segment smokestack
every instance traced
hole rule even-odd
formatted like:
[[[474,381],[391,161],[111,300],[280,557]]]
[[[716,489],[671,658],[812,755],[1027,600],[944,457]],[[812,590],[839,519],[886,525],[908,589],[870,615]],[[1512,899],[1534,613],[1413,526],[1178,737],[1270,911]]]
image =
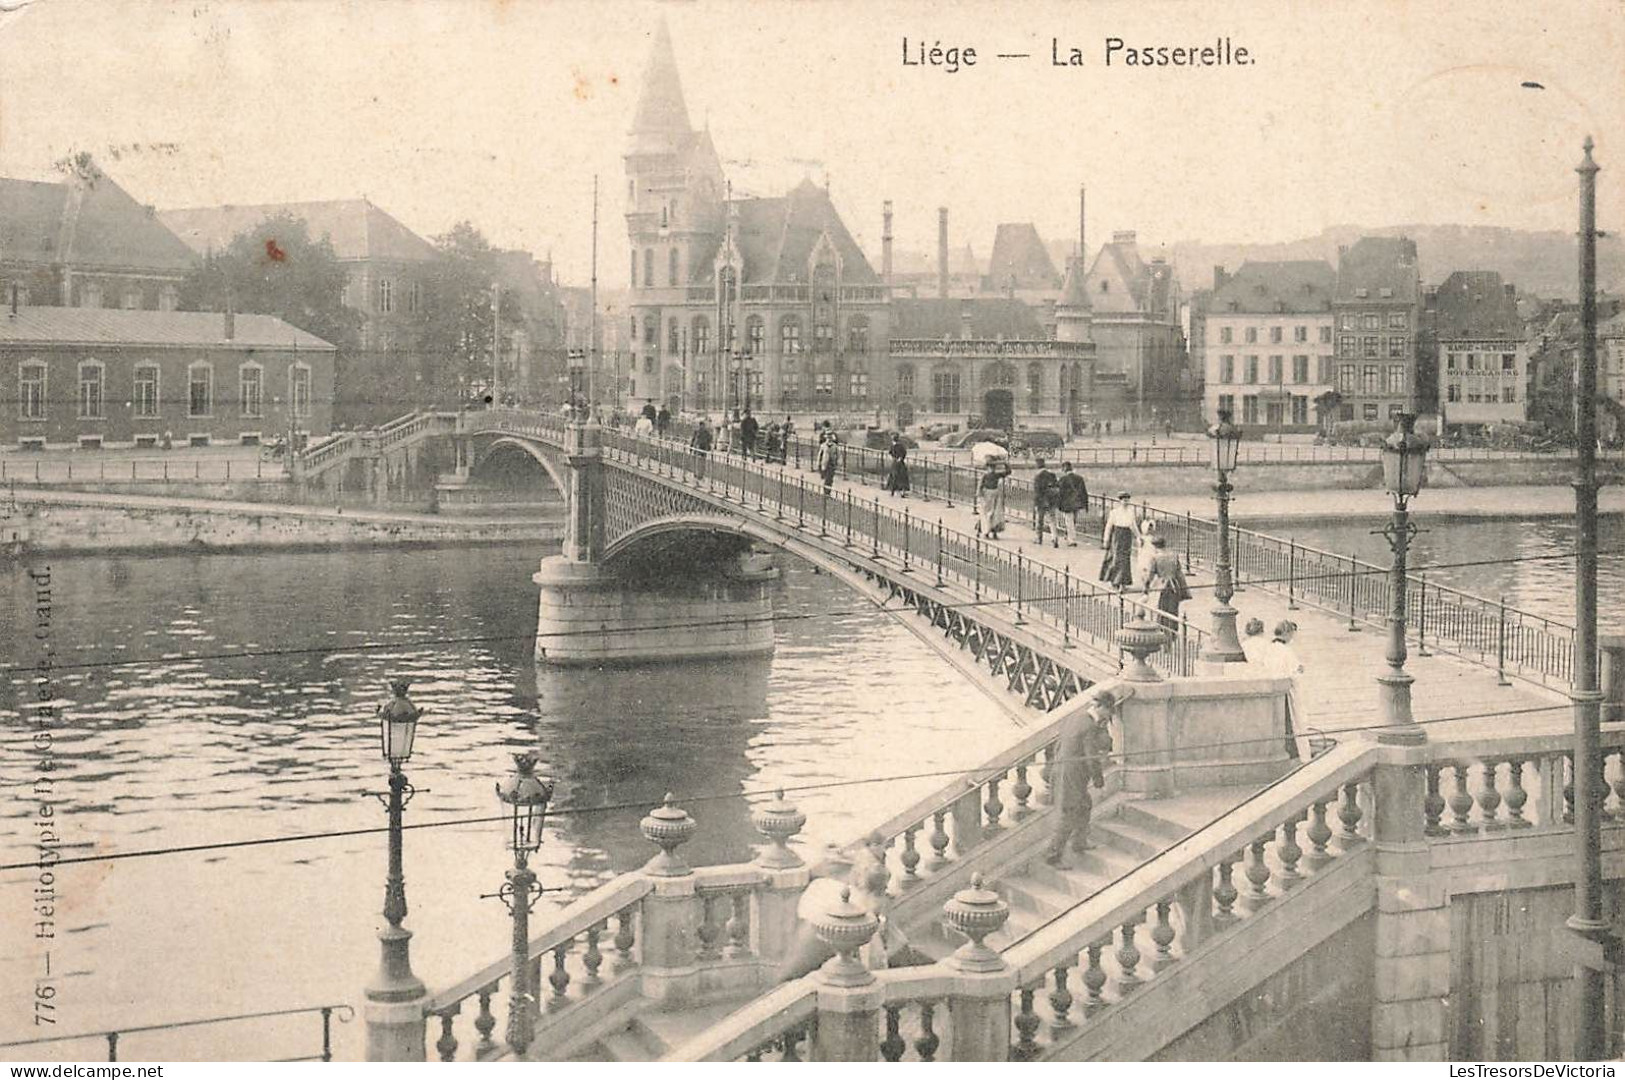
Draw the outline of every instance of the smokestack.
[[[20,285],[14,281],[11,285],[10,296],[10,314],[13,319],[19,314],[19,299]]]
[[[882,240],[883,282],[888,288],[892,285],[893,267],[893,206],[891,200],[886,200],[883,205],[883,231]]]
[[[939,271],[938,292],[939,298],[947,298],[949,294],[948,216],[948,208],[942,206],[939,210],[938,249],[938,267]]]

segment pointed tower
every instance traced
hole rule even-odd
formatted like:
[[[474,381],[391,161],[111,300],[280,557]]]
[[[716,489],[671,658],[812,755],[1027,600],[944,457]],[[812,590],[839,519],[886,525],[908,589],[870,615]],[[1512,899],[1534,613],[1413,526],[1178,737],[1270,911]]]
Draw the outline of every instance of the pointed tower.
[[[695,325],[694,312],[684,312],[689,286],[709,283],[723,230],[724,182],[721,163],[708,132],[692,128],[668,27],[662,19],[655,31],[625,154],[627,180],[626,213],[629,239],[633,361],[639,396],[677,401],[693,381],[700,343],[712,341],[709,322],[703,332]]]

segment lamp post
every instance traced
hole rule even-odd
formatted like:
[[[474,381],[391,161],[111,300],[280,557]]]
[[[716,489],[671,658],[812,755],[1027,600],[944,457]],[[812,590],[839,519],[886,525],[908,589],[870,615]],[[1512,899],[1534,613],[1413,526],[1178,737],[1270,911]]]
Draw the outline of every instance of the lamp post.
[[[517,1056],[523,1057],[534,1036],[536,995],[530,981],[528,915],[541,891],[535,874],[528,866],[528,857],[540,847],[547,807],[554,790],[554,782],[536,774],[537,755],[533,751],[514,754],[515,771],[496,785],[497,796],[511,808],[512,830],[510,844],[514,857],[514,867],[506,873],[506,882],[497,894],[511,912],[513,925],[510,1009],[508,1018],[507,1041]]]
[[[1386,538],[1393,554],[1390,571],[1387,660],[1389,671],[1378,677],[1385,726],[1378,734],[1378,742],[1402,745],[1417,745],[1426,741],[1426,731],[1414,721],[1411,708],[1411,686],[1415,679],[1403,669],[1407,656],[1407,561],[1409,541],[1418,532],[1409,515],[1408,501],[1419,493],[1425,481],[1426,441],[1415,433],[1415,414],[1400,414],[1395,431],[1384,441],[1381,452],[1385,487],[1394,499],[1393,517],[1380,533]]]
[[[1219,421],[1207,432],[1213,443],[1217,482],[1214,488],[1217,504],[1217,551],[1215,573],[1215,598],[1217,602],[1212,610],[1212,642],[1201,658],[1206,661],[1218,663],[1244,662],[1246,658],[1237,634],[1237,611],[1229,604],[1234,593],[1232,577],[1229,529],[1229,505],[1232,488],[1228,478],[1237,466],[1241,429],[1231,422],[1231,415],[1228,411],[1219,413]]]
[[[387,925],[379,933],[381,959],[379,971],[366,989],[367,1060],[379,1061],[423,1061],[426,1050],[421,1006],[428,993],[424,985],[411,971],[409,952],[410,931],[401,926],[408,911],[402,864],[402,814],[415,791],[401,768],[410,757],[421,712],[407,697],[409,682],[399,678],[390,683],[392,698],[378,709],[381,751],[390,768],[388,794],[376,793],[388,810],[388,861],[383,912]]]

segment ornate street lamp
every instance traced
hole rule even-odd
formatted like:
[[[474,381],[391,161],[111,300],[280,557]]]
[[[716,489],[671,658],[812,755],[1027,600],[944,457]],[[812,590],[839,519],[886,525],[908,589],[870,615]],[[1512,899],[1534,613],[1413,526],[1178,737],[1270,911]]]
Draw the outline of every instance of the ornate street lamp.
[[[1409,518],[1408,501],[1419,493],[1425,481],[1426,441],[1414,432],[1415,415],[1407,413],[1399,416],[1395,430],[1382,445],[1382,461],[1385,487],[1395,500],[1392,520],[1382,531],[1391,548],[1389,634],[1386,658],[1390,671],[1378,677],[1386,727],[1378,733],[1379,742],[1412,746],[1426,741],[1426,731],[1412,719],[1410,688],[1415,679],[1404,670],[1407,653],[1406,637],[1407,621],[1407,558],[1409,542],[1418,530]]]
[[[1229,604],[1234,593],[1232,577],[1229,529],[1229,503],[1232,490],[1228,477],[1236,469],[1242,430],[1231,422],[1231,413],[1220,412],[1218,423],[1211,427],[1208,434],[1213,443],[1217,482],[1214,487],[1217,503],[1217,550],[1215,574],[1215,597],[1217,602],[1212,611],[1212,642],[1201,658],[1207,661],[1221,663],[1242,662],[1247,659],[1237,636],[1237,611]]]
[[[530,985],[528,917],[536,899],[541,892],[536,876],[528,867],[528,858],[541,844],[547,808],[554,791],[554,781],[536,774],[537,754],[528,751],[514,754],[515,771],[496,785],[497,796],[511,808],[511,846],[515,866],[507,872],[505,884],[497,894],[511,912],[513,925],[510,1009],[508,1019],[507,1040],[517,1056],[523,1056],[534,1036],[535,1014],[535,988]]]
[[[409,682],[401,678],[390,682],[392,697],[377,710],[381,751],[390,768],[388,794],[374,792],[388,809],[388,864],[383,912],[387,925],[379,934],[381,959],[379,971],[365,992],[368,1003],[368,1060],[423,1060],[424,1053],[421,1014],[413,1013],[411,1005],[427,996],[424,984],[412,973],[409,956],[410,931],[401,926],[408,911],[403,874],[402,819],[404,806],[415,793],[402,768],[411,755],[421,711],[407,698]],[[407,1016],[404,1024],[396,1013]]]

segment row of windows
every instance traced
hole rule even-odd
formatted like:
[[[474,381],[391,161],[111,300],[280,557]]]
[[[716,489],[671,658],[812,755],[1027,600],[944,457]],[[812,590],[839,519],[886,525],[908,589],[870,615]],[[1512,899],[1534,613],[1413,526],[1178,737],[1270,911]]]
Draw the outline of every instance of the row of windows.
[[[1452,383],[1447,386],[1446,401],[1453,402],[1482,403],[1487,404],[1500,403],[1513,404],[1517,399],[1515,384],[1511,383],[1502,384],[1498,395],[1493,387],[1482,390],[1475,386],[1469,386],[1464,393],[1462,385],[1458,383]]]
[[[1310,339],[1310,327],[1306,325],[1293,326],[1293,342],[1298,343],[1307,343]],[[1268,341],[1273,344],[1284,343],[1284,327],[1279,325],[1268,326]],[[1255,326],[1243,327],[1243,342],[1251,344],[1259,343],[1259,328]],[[1234,327],[1222,325],[1219,329],[1219,340],[1222,345],[1234,343],[1233,334]],[[1332,342],[1332,328],[1328,325],[1318,327],[1318,341],[1324,345]]]
[[[1361,336],[1343,335],[1339,338],[1339,358],[1376,358],[1384,355],[1384,342],[1386,342],[1386,354],[1388,358],[1399,359],[1408,356],[1409,339],[1401,336],[1391,336],[1384,338],[1374,335]]]
[[[1338,366],[1338,391],[1348,394],[1355,393],[1401,395],[1409,392],[1406,366],[1402,364],[1380,365],[1373,364],[1365,365],[1346,364]]]
[[[1277,398],[1264,401],[1261,414],[1259,395],[1244,395],[1241,400],[1242,408],[1239,415],[1242,423],[1247,424],[1263,423],[1270,426],[1281,426],[1289,423],[1296,426],[1303,426],[1309,423],[1309,398],[1303,395],[1294,395],[1285,399]],[[1236,416],[1235,396],[1230,394],[1218,395],[1218,412]]]
[[[1236,379],[1237,369],[1235,355],[1221,355],[1219,359],[1219,383],[1241,382],[1249,385],[1261,383],[1259,359],[1255,354],[1243,357],[1240,380]],[[1299,385],[1311,383],[1311,356],[1301,354],[1291,357],[1291,382]],[[1266,383],[1281,384],[1285,382],[1285,356],[1273,355],[1267,358]],[[1315,368],[1316,382],[1331,383],[1332,360],[1328,357],[1320,357]]]
[[[668,250],[665,284],[669,287],[678,286],[681,280],[680,252],[678,248],[674,247]],[[655,287],[655,255],[653,249],[643,249],[641,287],[648,288]],[[638,254],[635,249],[631,254],[630,267],[630,281],[633,288],[639,287],[639,263]],[[662,213],[664,226],[666,212],[663,207]]]
[[[400,289],[392,279],[382,277],[377,280],[375,289],[376,295],[375,307],[378,313],[394,313],[398,297],[404,304],[406,313],[415,314],[421,309],[422,296],[420,283],[415,281],[408,282]],[[349,286],[347,282],[340,301],[346,306],[350,306],[351,300]]]
[[[686,328],[675,318],[667,322],[666,351],[672,355],[682,355],[686,350],[698,355],[710,352],[712,345],[712,329],[709,317],[697,314]],[[788,357],[804,352],[802,318],[797,315],[786,315],[779,318],[779,352]],[[846,352],[868,353],[871,341],[869,318],[863,315],[853,315],[846,320]],[[743,352],[753,355],[766,354],[767,326],[762,316],[752,315],[746,318]],[[813,329],[813,351],[819,353],[834,352],[835,329],[832,317],[829,321],[816,320]],[[650,349],[657,347],[658,318],[645,317],[642,324],[642,343]],[[723,352],[733,352],[732,325],[725,325],[718,347]],[[632,341],[638,341],[639,319],[632,315],[630,326]]]
[[[106,420],[106,371],[101,361],[83,361],[78,366],[77,418],[84,420]],[[19,419],[42,421],[47,417],[47,365],[37,361],[26,361],[19,365]],[[134,367],[130,403],[134,419],[157,419],[161,402],[160,369],[157,364],[139,364]],[[187,373],[187,401],[188,417],[211,417],[214,401],[214,368],[207,363],[192,364]],[[262,418],[264,403],[264,370],[259,364],[243,364],[238,370],[238,399],[240,415],[245,418]],[[311,368],[301,363],[290,368],[289,395],[295,419],[309,417],[311,396]]]
[[[1381,329],[1384,325],[1391,330],[1407,330],[1409,326],[1409,313],[1404,311],[1395,311],[1386,313],[1386,321],[1381,313],[1372,312],[1360,313],[1345,312],[1340,315],[1338,326],[1342,331]]]
[[[1381,418],[1381,406],[1374,402],[1366,402],[1361,405],[1361,418],[1367,422],[1375,422]],[[1352,421],[1355,417],[1355,408],[1353,404],[1345,404],[1339,408],[1339,420]],[[1389,403],[1386,409],[1388,420],[1396,420],[1404,411],[1404,404]]]
[[[1484,353],[1481,362],[1479,353],[1470,352],[1465,354],[1448,353],[1446,357],[1446,370],[1454,371],[1459,369],[1469,371],[1496,371],[1494,354]],[[1515,353],[1500,353],[1499,370],[1505,372],[1515,372],[1517,368]]]
[[[87,281],[80,284],[78,291],[78,308],[104,308],[109,306],[107,294],[101,282]],[[119,297],[118,306],[126,310],[138,310],[144,307],[144,292],[141,288],[132,286],[123,290]],[[178,293],[175,285],[163,285],[158,292],[158,311],[175,311],[178,303]],[[18,305],[27,305],[29,301],[28,289],[18,288]],[[4,300],[10,302],[10,293],[8,288]]]

